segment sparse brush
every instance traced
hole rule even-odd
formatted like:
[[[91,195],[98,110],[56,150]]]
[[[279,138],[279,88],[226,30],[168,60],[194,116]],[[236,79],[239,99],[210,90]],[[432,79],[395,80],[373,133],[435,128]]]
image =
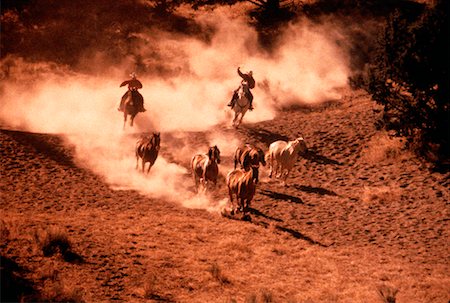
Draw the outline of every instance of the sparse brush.
[[[266,289],[261,289],[260,298],[261,296],[261,302],[264,303],[274,303],[273,296],[272,292]]]
[[[257,298],[256,294],[253,293],[249,295],[245,298],[245,303],[257,303]]]
[[[41,275],[41,279],[45,280],[49,279],[49,280],[54,282],[58,280],[59,278],[59,271],[56,269],[54,264],[47,264],[42,267],[40,271]]]
[[[40,241],[40,246],[43,252],[44,256],[51,256],[59,252],[64,255],[69,251],[71,247],[71,243],[65,231],[59,228],[53,228],[45,232],[44,237]]]
[[[36,242],[38,246],[42,251],[45,256],[51,256],[55,254],[60,253],[65,261],[73,263],[81,263],[84,261],[82,256],[72,251],[72,244],[68,237],[67,233],[63,229],[56,227],[54,227],[47,230],[40,234],[37,231],[34,236]]]
[[[10,231],[5,221],[1,219],[0,220],[0,244],[3,245],[8,243],[10,235]]]
[[[144,297],[148,299],[151,299],[155,297],[157,293],[156,291],[157,283],[157,279],[155,274],[153,273],[151,273],[146,275],[143,288],[144,290]]]
[[[380,202],[381,204],[392,203],[396,201],[400,201],[401,192],[398,188],[394,188],[391,186],[379,186],[377,187],[365,187],[362,196],[362,201],[368,204],[375,202]]]
[[[245,298],[245,303],[259,303],[257,302],[266,303],[273,303],[274,301],[273,297],[272,292],[264,288],[260,290],[260,292],[259,296],[257,295],[254,293],[252,293]],[[259,297],[259,301],[258,298],[258,296]]]
[[[223,274],[218,264],[217,263],[213,263],[210,267],[208,271],[211,273],[212,277],[216,280],[221,284],[225,284],[230,283],[229,279],[225,276]]]
[[[368,144],[367,148],[364,152],[363,158],[372,163],[377,163],[386,160],[396,159],[404,153],[405,145],[401,138],[395,137],[393,138],[389,137],[387,133],[382,133],[374,136]]]
[[[80,288],[76,287],[77,288],[69,288],[62,282],[64,281],[60,281],[54,284],[52,293],[47,297],[45,301],[54,302],[80,303],[84,303],[85,301],[83,297],[84,297],[84,290]]]
[[[396,294],[397,294],[399,290],[393,287],[387,286],[388,285],[383,285],[378,287],[378,293],[383,303],[395,303],[396,301]]]

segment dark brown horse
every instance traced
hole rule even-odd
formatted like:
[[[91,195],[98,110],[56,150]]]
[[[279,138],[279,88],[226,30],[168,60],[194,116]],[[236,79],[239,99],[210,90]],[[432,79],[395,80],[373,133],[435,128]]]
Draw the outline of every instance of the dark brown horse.
[[[210,182],[215,186],[217,182],[218,174],[219,173],[218,164],[220,164],[220,149],[216,146],[212,146],[214,147],[210,147],[207,154],[198,154],[193,157],[191,161],[191,167],[197,192],[200,192],[200,186],[203,187],[202,191],[206,192],[207,187]]]
[[[145,163],[149,162],[149,166],[147,171],[147,175],[154,164],[158,156],[160,148],[160,132],[157,133],[153,133],[152,136],[145,136],[140,138],[136,143],[135,153],[136,155],[136,169],[138,169],[139,163],[140,158],[142,162],[142,173],[145,169]]]
[[[123,110],[124,116],[124,120],[123,129],[125,129],[128,114],[130,117],[130,126],[133,127],[133,125],[134,119],[139,112],[140,104],[143,104],[143,98],[141,94],[136,90],[130,90],[127,94],[124,103]]]
[[[266,164],[265,155],[262,149],[254,146],[250,144],[246,144],[246,145],[238,147],[235,152],[234,159],[234,168],[236,169],[239,163],[241,168],[244,168],[244,162],[246,161],[247,164],[257,169],[253,175],[253,177],[257,183],[259,180],[259,166],[261,163],[264,167]]]

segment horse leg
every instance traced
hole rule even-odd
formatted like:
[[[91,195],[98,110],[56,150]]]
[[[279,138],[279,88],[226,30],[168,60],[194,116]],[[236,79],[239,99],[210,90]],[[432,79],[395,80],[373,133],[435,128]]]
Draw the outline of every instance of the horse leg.
[[[239,125],[239,112],[236,111],[235,114],[233,121],[233,126],[237,128]]]
[[[231,188],[228,185],[228,191],[230,200],[231,208],[231,212],[232,216],[234,214],[234,210],[233,195]]]
[[[143,158],[142,160],[142,173],[144,173],[145,169],[145,162]]]
[[[277,178],[278,178],[282,177],[284,169],[285,169],[282,164],[277,162],[276,165],[275,173],[276,177]]]
[[[127,114],[125,110],[124,111],[124,120],[123,129],[125,129],[127,120]]]
[[[153,164],[154,163],[150,162],[148,167],[147,174],[149,174],[151,168]]]
[[[195,171],[195,169],[193,169],[193,174],[195,189],[197,193],[199,193],[199,189],[200,183],[199,177],[197,175]]]
[[[243,118],[245,114],[245,110],[243,113],[242,111],[240,115],[239,124],[238,124],[239,126],[242,122]]]
[[[273,170],[273,156],[270,152],[269,154],[269,160],[268,158],[270,172],[269,173],[269,178],[272,178]]]
[[[289,187],[288,186],[286,181],[288,176],[290,172],[290,168],[289,170],[288,168],[283,176],[283,184],[285,187]]]
[[[238,202],[239,204],[239,210],[243,213],[245,213],[245,199],[243,198],[239,198]]]

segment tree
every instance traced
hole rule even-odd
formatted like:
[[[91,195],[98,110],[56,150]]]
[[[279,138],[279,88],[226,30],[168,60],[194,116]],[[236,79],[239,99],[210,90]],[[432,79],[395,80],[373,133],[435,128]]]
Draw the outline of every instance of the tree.
[[[402,11],[398,10],[389,17],[376,54],[369,70],[369,90],[375,100],[384,106],[384,122],[386,127],[395,131],[398,135],[405,136],[412,147],[421,154],[434,161],[443,163],[450,159],[450,139],[449,132],[450,128],[449,63],[449,22],[448,18],[449,4],[447,0],[438,0],[434,6],[427,7],[420,11]]]

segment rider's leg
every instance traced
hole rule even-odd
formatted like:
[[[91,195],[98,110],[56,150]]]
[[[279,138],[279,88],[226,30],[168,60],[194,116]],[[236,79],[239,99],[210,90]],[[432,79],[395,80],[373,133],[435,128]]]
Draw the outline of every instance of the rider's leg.
[[[139,112],[144,112],[147,110],[144,107],[144,100],[141,94],[136,90],[136,96],[137,94],[136,98],[138,102],[138,106]]]
[[[253,102],[253,96],[250,90],[248,92],[250,105],[249,108],[249,110],[253,110],[254,109],[252,104]]]

